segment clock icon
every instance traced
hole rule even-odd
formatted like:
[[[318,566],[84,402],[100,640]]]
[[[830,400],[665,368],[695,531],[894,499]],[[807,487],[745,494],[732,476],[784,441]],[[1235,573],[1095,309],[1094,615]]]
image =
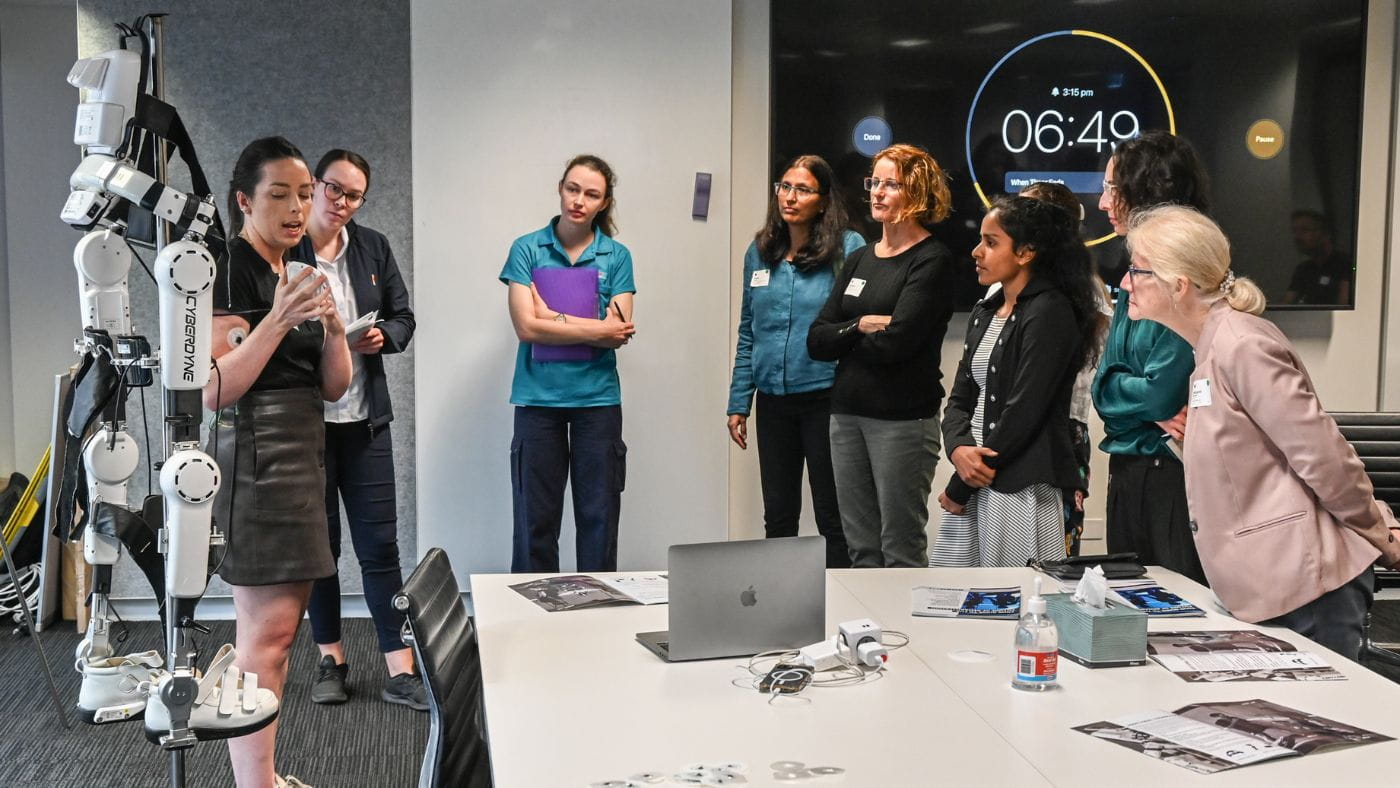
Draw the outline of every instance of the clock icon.
[[[1086,229],[1093,246],[1115,237],[1105,215],[1092,209],[1101,193],[1104,169],[1116,145],[1154,128],[1176,132],[1174,110],[1165,86],[1151,65],[1125,42],[1096,31],[1073,29],[1047,33],[1027,39],[1004,54],[986,74],[971,103],[966,124],[965,147],[972,184],[983,205],[990,205],[990,195],[1016,192],[1036,181],[1062,182],[1086,204]]]

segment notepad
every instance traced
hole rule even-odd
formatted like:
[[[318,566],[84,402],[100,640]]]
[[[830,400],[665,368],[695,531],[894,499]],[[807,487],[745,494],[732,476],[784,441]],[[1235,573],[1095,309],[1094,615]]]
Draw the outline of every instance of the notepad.
[[[376,309],[361,316],[345,328],[347,342],[351,344],[359,340],[361,336],[376,324],[378,313]]]
[[[593,268],[537,268],[532,273],[532,282],[549,309],[571,316],[598,319],[598,270]],[[537,362],[590,361],[595,358],[595,348],[585,344],[547,345],[537,343],[532,345],[532,359]]]

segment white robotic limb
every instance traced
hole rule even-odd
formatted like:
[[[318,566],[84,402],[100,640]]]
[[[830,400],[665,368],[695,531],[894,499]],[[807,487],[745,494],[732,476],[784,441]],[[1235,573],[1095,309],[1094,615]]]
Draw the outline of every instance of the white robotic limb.
[[[179,240],[161,247],[153,266],[159,295],[160,380],[165,392],[165,427],[170,452],[159,473],[165,519],[160,542],[163,555],[169,655],[167,670],[159,670],[160,659],[147,653],[114,658],[106,633],[108,610],[106,594],[94,594],[93,623],[77,664],[84,674],[79,712],[96,722],[133,718],[132,708],[145,712],[147,738],[173,751],[192,746],[196,741],[242,735],[261,728],[276,718],[279,703],[271,691],[257,687],[256,675],[239,673],[232,648],[225,646],[203,677],[197,672],[192,637],[195,605],[206,590],[211,546],[223,542],[212,522],[212,510],[221,475],[217,464],[199,449],[202,391],[210,378],[213,293],[216,265],[204,239],[218,224],[212,201],[168,187],[123,158],[141,64],[122,50],[78,62],[69,82],[88,91],[79,113],[75,142],[86,146],[84,158],[69,180],[71,192],[60,217],[69,224],[88,231],[74,252],[80,277],[87,352],[102,352],[90,338],[97,331],[118,339],[132,332],[126,281],[132,254],[122,233],[126,205],[138,205],[172,227]],[[125,506],[125,484],[139,462],[135,445],[115,418],[88,445],[84,462],[92,484],[90,500]],[[84,537],[86,558],[107,575],[120,554],[120,542],[95,530],[91,520]],[[117,364],[141,363],[117,353]],[[120,414],[120,402],[110,413]]]

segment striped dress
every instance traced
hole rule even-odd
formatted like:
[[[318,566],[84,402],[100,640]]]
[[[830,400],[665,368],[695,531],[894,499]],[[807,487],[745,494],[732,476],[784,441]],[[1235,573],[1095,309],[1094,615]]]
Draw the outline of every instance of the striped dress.
[[[930,556],[930,566],[962,567],[977,566],[1000,567],[1021,567],[1031,558],[1056,559],[1065,557],[1064,512],[1060,491],[1050,484],[1037,483],[1015,493],[1000,493],[988,487],[977,488],[960,516],[943,511],[938,537]],[[989,357],[1007,320],[995,315],[972,358],[971,373],[980,390],[985,389]],[[979,396],[971,418],[971,429],[977,445],[983,445],[983,424],[984,396]]]

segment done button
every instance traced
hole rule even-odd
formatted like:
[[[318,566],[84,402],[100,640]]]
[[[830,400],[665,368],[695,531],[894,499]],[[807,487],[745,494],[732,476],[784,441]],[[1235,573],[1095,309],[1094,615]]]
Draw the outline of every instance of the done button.
[[[853,147],[862,154],[872,158],[882,150],[892,144],[892,133],[890,125],[882,118],[877,116],[868,116],[859,121],[854,127],[852,137]]]

